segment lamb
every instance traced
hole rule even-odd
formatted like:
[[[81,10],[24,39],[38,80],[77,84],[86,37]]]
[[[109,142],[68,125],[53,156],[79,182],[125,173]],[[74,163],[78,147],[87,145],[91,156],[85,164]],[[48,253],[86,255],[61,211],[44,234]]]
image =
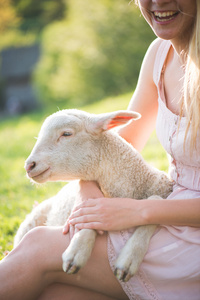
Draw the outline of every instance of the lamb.
[[[15,237],[14,248],[18,245],[23,236],[33,227],[46,225],[57,226],[64,224],[73,208],[78,180],[92,180],[97,181],[105,197],[124,197],[138,199],[145,199],[152,196],[156,199],[166,198],[172,190],[173,183],[166,174],[152,167],[146,163],[138,152],[112,129],[133,120],[137,120],[140,116],[137,112],[119,111],[96,115],[73,109],[59,111],[48,117],[43,124],[36,143],[25,164],[27,175],[33,182],[42,183],[49,181],[72,181],[62,188],[58,194],[51,198],[44,201],[33,209],[20,226]],[[137,228],[122,250],[115,264],[115,275],[119,280],[128,281],[137,271],[148,248],[150,239],[156,229],[156,225],[146,225]],[[69,274],[75,273],[86,264],[95,243],[96,230],[84,229],[74,235],[69,246],[62,255],[63,263],[63,270]]]

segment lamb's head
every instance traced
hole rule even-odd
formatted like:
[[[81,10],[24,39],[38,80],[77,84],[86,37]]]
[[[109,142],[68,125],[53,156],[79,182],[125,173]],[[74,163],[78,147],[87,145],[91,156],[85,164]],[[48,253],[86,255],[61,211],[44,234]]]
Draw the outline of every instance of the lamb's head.
[[[47,118],[44,122],[41,129],[36,143],[32,151],[25,164],[25,168],[30,179],[36,182],[42,183],[48,181],[66,181],[76,179],[87,179],[86,173],[89,174],[94,165],[98,166],[99,149],[101,146],[101,137],[105,131],[128,122],[133,119],[137,119],[141,116],[135,112],[121,111],[96,115],[77,110],[63,110],[55,113]]]

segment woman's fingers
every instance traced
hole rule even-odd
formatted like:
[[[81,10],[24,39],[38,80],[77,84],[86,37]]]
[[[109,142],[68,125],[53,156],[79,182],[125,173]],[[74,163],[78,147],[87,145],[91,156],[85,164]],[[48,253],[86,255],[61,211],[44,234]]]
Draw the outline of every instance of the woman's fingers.
[[[69,220],[69,224],[71,225],[75,225],[79,223],[88,223],[96,221],[98,222],[102,219],[97,215],[99,214],[82,214],[84,215],[71,216]]]
[[[88,215],[93,213],[94,212],[90,209],[94,207],[92,201],[89,201],[88,205],[85,205],[85,203],[83,203],[75,207],[72,213],[68,219],[65,223],[63,227],[63,234],[67,234],[69,231],[70,235],[70,239],[74,235],[76,230],[72,227],[77,223],[77,217]],[[80,222],[88,221],[85,219]],[[78,227],[77,230],[78,232]],[[72,221],[73,219],[73,223]]]
[[[82,229],[87,228],[95,229],[101,231],[98,233],[102,234],[102,231],[106,231],[113,230],[117,227],[121,228],[121,214],[123,217],[123,211],[118,203],[120,199],[112,199],[114,201],[107,201],[111,199],[104,198],[97,199],[90,199],[81,204],[76,206],[69,218],[68,222],[70,226],[74,226],[78,229]],[[117,201],[117,206],[116,204]],[[72,232],[71,228],[70,229]]]
[[[84,203],[84,205],[82,205],[76,208],[77,209],[73,211],[69,218],[69,220],[75,219],[75,218],[83,216],[95,215],[95,217],[99,215],[100,211],[99,211],[97,206],[92,206],[88,205],[87,207]]]
[[[104,231],[102,230],[97,230],[97,232],[99,235],[103,235],[104,233]]]
[[[69,231],[70,241],[73,237],[75,232],[74,226],[70,224],[69,229]]]
[[[84,218],[92,215],[98,215],[89,209],[86,209],[82,208],[78,210],[77,211],[72,213],[69,218],[69,221],[71,221],[81,217],[85,219],[83,220],[86,221],[88,220]]]
[[[67,234],[69,231],[69,225],[70,227],[68,220],[67,220],[64,225],[63,228],[63,234]]]
[[[102,235],[105,232],[102,229],[102,224],[99,222],[89,222],[87,223],[79,223],[75,225],[77,226],[75,226],[78,230],[85,229],[92,229],[97,230],[98,233]]]
[[[73,209],[73,213],[74,212],[80,209],[81,208],[93,207],[97,207],[101,202],[101,201],[106,198],[96,198],[94,199],[89,199],[78,205]]]

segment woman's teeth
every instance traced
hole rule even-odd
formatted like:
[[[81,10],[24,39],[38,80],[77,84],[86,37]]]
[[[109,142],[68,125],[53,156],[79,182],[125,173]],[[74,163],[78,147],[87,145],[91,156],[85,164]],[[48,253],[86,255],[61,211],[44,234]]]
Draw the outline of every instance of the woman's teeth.
[[[162,22],[167,21],[173,19],[174,16],[177,15],[177,12],[174,12],[170,11],[168,12],[154,12],[154,14],[155,18],[159,21],[164,21]]]

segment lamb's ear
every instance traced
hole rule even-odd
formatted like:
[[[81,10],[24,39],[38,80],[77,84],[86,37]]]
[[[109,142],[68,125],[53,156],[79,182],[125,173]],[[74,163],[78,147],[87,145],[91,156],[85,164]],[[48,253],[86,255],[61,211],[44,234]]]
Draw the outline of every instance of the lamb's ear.
[[[126,124],[127,123],[132,120],[136,120],[140,118],[141,116],[139,113],[131,111],[115,111],[117,112],[106,113],[98,115],[95,117],[95,121],[93,124],[93,129],[102,131],[109,130],[115,127]]]

